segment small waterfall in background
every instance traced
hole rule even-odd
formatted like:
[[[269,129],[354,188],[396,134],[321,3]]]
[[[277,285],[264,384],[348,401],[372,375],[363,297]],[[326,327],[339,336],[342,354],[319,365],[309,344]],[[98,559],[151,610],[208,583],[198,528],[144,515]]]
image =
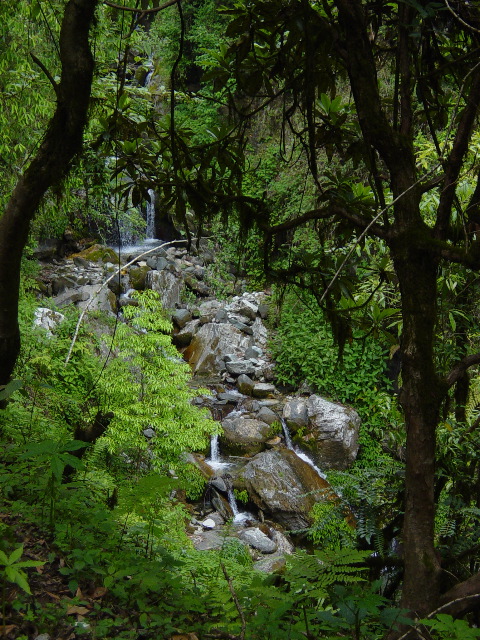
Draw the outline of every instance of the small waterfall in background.
[[[296,455],[314,469],[321,478],[326,479],[326,476],[313,461],[311,458],[297,447],[294,447],[292,441],[290,432],[287,424],[284,418],[280,416],[281,423],[286,445],[288,449],[292,450]]]
[[[148,189],[148,193],[150,197],[150,202],[147,201],[146,208],[146,239],[151,239],[155,238],[155,205],[156,195],[154,189]]]
[[[234,517],[233,520],[234,523],[244,523],[247,519],[256,520],[251,513],[245,512],[240,512],[238,508],[237,502],[232,488],[228,487],[227,495],[228,501],[232,511]]]
[[[211,446],[210,461],[216,463],[220,462],[219,449],[219,438],[218,434],[216,434],[212,436],[211,441]]]

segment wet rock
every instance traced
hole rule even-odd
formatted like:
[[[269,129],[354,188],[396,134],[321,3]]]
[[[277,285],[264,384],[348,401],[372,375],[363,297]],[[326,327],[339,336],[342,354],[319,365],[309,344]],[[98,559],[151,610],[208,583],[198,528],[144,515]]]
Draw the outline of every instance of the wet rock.
[[[224,479],[220,476],[215,476],[210,479],[209,484],[211,485],[223,493],[227,493],[228,489],[227,485]]]
[[[237,387],[241,393],[247,395],[251,395],[255,384],[251,378],[245,374],[240,374],[237,380]]]
[[[184,328],[177,333],[173,337],[173,341],[176,346],[181,347],[185,347],[189,345],[192,341],[196,331],[199,325],[199,320],[195,319],[187,323]]]
[[[233,455],[239,455],[247,453],[251,454],[260,451],[267,440],[269,436],[270,427],[265,423],[252,418],[246,418],[242,416],[237,416],[233,417],[228,417],[221,423],[224,431],[223,436],[221,436],[222,450]]]
[[[330,485],[316,473],[312,467],[298,457],[293,451],[286,449],[264,451],[255,456],[240,472],[235,480],[235,486],[241,489],[246,489],[250,498],[260,509],[289,530],[295,531],[307,529],[312,523],[310,512],[316,502],[328,499],[332,497]]]
[[[264,533],[258,528],[248,528],[239,532],[238,537],[239,539],[244,541],[250,546],[260,551],[261,553],[266,554],[274,553],[277,549],[277,545]]]
[[[322,468],[329,469],[344,469],[350,466],[355,460],[359,447],[358,438],[361,421],[356,411],[352,408],[330,402],[317,395],[312,395],[307,400],[309,423],[308,433],[306,439],[310,452],[316,464]]]
[[[233,512],[229,503],[219,492],[212,488],[212,493],[211,502],[214,508],[218,511],[225,521],[229,520],[233,518]]]

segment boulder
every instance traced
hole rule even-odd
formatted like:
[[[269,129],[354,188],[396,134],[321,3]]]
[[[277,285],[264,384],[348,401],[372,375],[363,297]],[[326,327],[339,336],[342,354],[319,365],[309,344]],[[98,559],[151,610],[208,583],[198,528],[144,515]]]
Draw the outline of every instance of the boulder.
[[[129,271],[129,280],[131,288],[136,290],[143,291],[146,287],[146,277],[150,270],[150,266],[147,265],[143,266],[136,266],[132,267]]]
[[[162,304],[165,309],[173,309],[180,301],[181,292],[183,287],[183,281],[170,272],[165,270],[159,271],[151,270],[146,275],[145,282],[145,286],[147,289],[151,289],[159,293]]]
[[[185,359],[190,363],[194,374],[201,375],[215,374],[218,373],[218,361],[224,359],[226,354],[234,353],[238,358],[251,343],[252,339],[228,323],[219,324],[210,322],[200,326],[184,354]],[[241,370],[238,375],[243,372]]]
[[[359,416],[353,408],[330,402],[317,395],[312,395],[306,400],[309,421],[308,432],[304,438],[315,463],[323,469],[344,469],[350,466],[355,460],[359,447],[358,438],[361,421]]]
[[[267,515],[291,531],[303,530],[312,524],[310,513],[313,506],[316,502],[326,500],[333,496],[330,485],[316,473],[312,467],[298,457],[293,451],[284,448],[265,451],[255,456],[239,473],[234,482],[235,486],[242,489],[246,489],[251,500]]]
[[[251,361],[242,359],[229,360],[231,361],[226,362],[226,368],[229,373],[233,376],[239,376],[243,375],[247,376],[251,376],[255,374],[255,366]]]
[[[272,540],[258,528],[253,527],[251,528],[246,528],[238,533],[238,538],[259,551],[264,554],[269,554],[273,553],[277,550],[277,546],[273,540]]]
[[[240,393],[247,395],[251,395],[253,389],[255,384],[251,378],[244,374],[241,374],[237,380],[237,387]]]
[[[264,448],[264,443],[268,440],[270,432],[270,425],[253,418],[248,418],[241,415],[237,415],[233,417],[227,417],[222,423],[224,432],[221,437],[222,451],[234,455],[249,454],[256,453]]]
[[[267,556],[258,561],[253,564],[253,568],[257,571],[264,573],[281,573],[285,569],[286,561],[285,556],[281,553],[277,553]]]
[[[44,329],[49,337],[53,336],[53,331],[59,323],[63,321],[65,317],[63,314],[54,311],[48,308],[39,307],[35,310],[34,317],[34,326]]]
[[[177,309],[172,315],[172,320],[175,326],[180,329],[184,328],[186,324],[192,320],[192,316],[191,312],[187,309],[183,308],[184,309]]]
[[[252,393],[253,396],[259,398],[265,398],[275,393],[276,389],[274,385],[269,383],[256,383],[253,388]]]
[[[81,309],[88,307],[89,311],[99,310],[111,313],[115,311],[116,307],[116,295],[107,287],[103,287],[100,285],[87,285],[80,288],[79,290],[82,294],[82,300],[77,303],[77,306]]]
[[[308,414],[307,401],[305,398],[293,398],[288,401],[285,406],[283,412],[283,416],[289,428],[295,432],[301,427],[307,427],[309,418]]]

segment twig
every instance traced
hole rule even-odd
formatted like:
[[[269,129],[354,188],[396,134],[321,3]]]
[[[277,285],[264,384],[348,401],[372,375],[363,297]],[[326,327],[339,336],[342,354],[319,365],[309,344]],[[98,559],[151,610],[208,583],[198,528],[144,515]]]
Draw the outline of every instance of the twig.
[[[33,61],[36,65],[40,67],[40,68],[46,76],[51,84],[54,90],[56,95],[58,95],[58,85],[49,71],[39,58],[34,54],[30,51],[30,55]]]
[[[241,632],[239,636],[239,640],[244,640],[245,636],[246,628],[246,620],[242,609],[233,585],[231,578],[229,577],[223,562],[220,563],[225,578],[227,582],[233,600],[238,613],[241,620],[242,627]]]
[[[78,320],[74,334],[67,356],[65,360],[65,364],[68,364],[76,341],[78,336],[79,330],[84,317],[88,309],[93,301],[104,287],[124,269],[128,267],[144,256],[159,249],[172,244],[182,242],[189,242],[186,240],[173,240],[175,241],[166,242],[152,248],[138,255],[128,263],[119,267],[104,283],[100,285],[97,291],[92,294],[81,314]]]
[[[148,14],[157,13],[177,3],[180,0],[170,0],[162,5],[149,9],[145,9],[129,7],[120,5],[112,2],[108,0],[103,0],[103,3],[111,7],[122,11],[126,11],[138,13],[143,14],[141,15]]]

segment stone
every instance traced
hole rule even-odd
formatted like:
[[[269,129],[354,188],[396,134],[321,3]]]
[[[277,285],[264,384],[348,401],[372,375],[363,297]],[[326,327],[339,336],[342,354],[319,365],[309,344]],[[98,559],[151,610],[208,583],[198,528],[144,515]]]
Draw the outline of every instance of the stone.
[[[286,564],[286,560],[283,554],[279,553],[265,557],[258,561],[253,564],[254,570],[259,571],[263,573],[282,573],[285,568]]]
[[[183,286],[183,281],[170,272],[165,270],[159,271],[150,270],[146,275],[145,284],[146,289],[151,289],[158,292],[164,309],[174,309],[180,302],[181,293]]]
[[[307,402],[305,398],[293,398],[288,401],[285,406],[283,412],[283,416],[289,428],[295,431],[302,427],[307,427],[309,419],[308,413]]]
[[[227,484],[226,484],[224,479],[220,476],[215,476],[210,479],[209,484],[211,485],[221,492],[226,494],[228,490]]]
[[[52,280],[52,292],[55,296],[63,292],[68,289],[75,287],[78,283],[76,278],[64,275],[60,275]]]
[[[77,303],[77,306],[81,309],[88,307],[89,311],[99,310],[111,313],[115,312],[117,303],[116,297],[111,290],[100,285],[88,285],[81,288],[82,296],[82,300]]]
[[[273,540],[272,540],[258,528],[246,528],[238,533],[238,538],[259,551],[264,554],[268,554],[273,553],[277,550],[277,546]]]
[[[196,330],[199,325],[199,320],[195,319],[187,323],[183,329],[173,335],[173,340],[174,344],[178,347],[185,347],[189,345],[192,341],[195,334]]]
[[[146,438],[150,439],[154,437],[156,435],[155,431],[151,428],[150,427],[143,430],[143,434]]]
[[[79,257],[91,262],[111,262],[114,264],[118,264],[118,256],[116,252],[109,247],[104,246],[99,244],[96,244],[74,255],[70,256],[73,260],[75,257]]]
[[[361,420],[355,409],[338,404],[330,402],[317,395],[312,395],[307,400],[307,406],[309,422],[308,432],[306,436],[309,451],[315,463],[323,469],[346,469],[353,463],[358,452],[359,444],[358,439]]]
[[[269,306],[266,304],[263,303],[258,306],[258,313],[262,319],[267,319],[269,312]]]
[[[218,360],[226,360],[226,354],[232,354],[238,358],[245,350],[249,346],[251,338],[236,329],[228,323],[216,324],[218,323],[208,323],[199,327],[184,354],[185,359],[190,363],[194,374],[201,375],[218,374],[217,364]],[[239,371],[238,375],[243,372]]]
[[[256,416],[260,420],[270,425],[276,422],[280,422],[279,416],[273,411],[267,407],[261,407]]]
[[[255,367],[250,361],[237,359],[239,360],[233,360],[229,362],[226,362],[226,368],[229,373],[234,376],[246,375],[247,376],[253,375],[255,372]]]
[[[210,288],[202,281],[197,280],[195,277],[187,274],[184,279],[186,286],[199,296],[206,297],[210,295]]]
[[[214,520],[210,518],[208,518],[202,522],[201,523],[202,527],[205,529],[214,529],[216,526],[216,524]]]
[[[52,337],[54,329],[64,320],[65,316],[60,313],[44,307],[40,307],[35,310],[34,317],[34,326],[44,329],[49,337]]]
[[[242,296],[243,297],[238,298],[238,297],[233,298],[232,302],[228,304],[226,308],[229,312],[243,316],[251,320],[255,320],[257,314],[258,306]]]
[[[253,330],[251,327],[244,323],[234,318],[230,317],[229,317],[228,321],[235,327],[248,335],[253,335]]]
[[[146,276],[151,270],[149,266],[145,265],[146,266],[135,266],[130,268],[129,273],[129,279],[131,288],[136,290],[143,291],[146,287]]]
[[[214,317],[214,321],[217,323],[223,323],[228,322],[229,318],[228,319],[228,314],[225,309],[221,309],[216,312],[216,313]]]
[[[246,350],[244,354],[245,359],[260,358],[263,354],[263,350],[259,347],[253,345]]]
[[[252,396],[259,398],[266,398],[270,396],[275,394],[276,390],[275,386],[270,383],[255,383],[252,392]]]
[[[251,500],[266,514],[290,531],[301,531],[312,525],[312,519],[310,513],[313,506],[316,502],[334,498],[333,492],[328,482],[319,476],[312,467],[302,460],[291,450],[283,448],[265,451],[257,455],[240,471],[235,480],[235,486],[240,489],[246,489]]]
[[[182,330],[186,325],[186,324],[192,320],[192,316],[191,312],[187,309],[178,309],[173,312],[172,316],[172,320],[175,326]]]
[[[247,395],[251,395],[253,389],[255,384],[253,380],[245,374],[241,374],[237,379],[237,387],[240,393]]]
[[[221,450],[232,455],[236,455],[257,453],[264,448],[264,444],[268,439],[270,431],[269,425],[253,418],[249,418],[238,415],[230,418],[231,414],[222,421],[222,425],[224,433],[221,437]]]

